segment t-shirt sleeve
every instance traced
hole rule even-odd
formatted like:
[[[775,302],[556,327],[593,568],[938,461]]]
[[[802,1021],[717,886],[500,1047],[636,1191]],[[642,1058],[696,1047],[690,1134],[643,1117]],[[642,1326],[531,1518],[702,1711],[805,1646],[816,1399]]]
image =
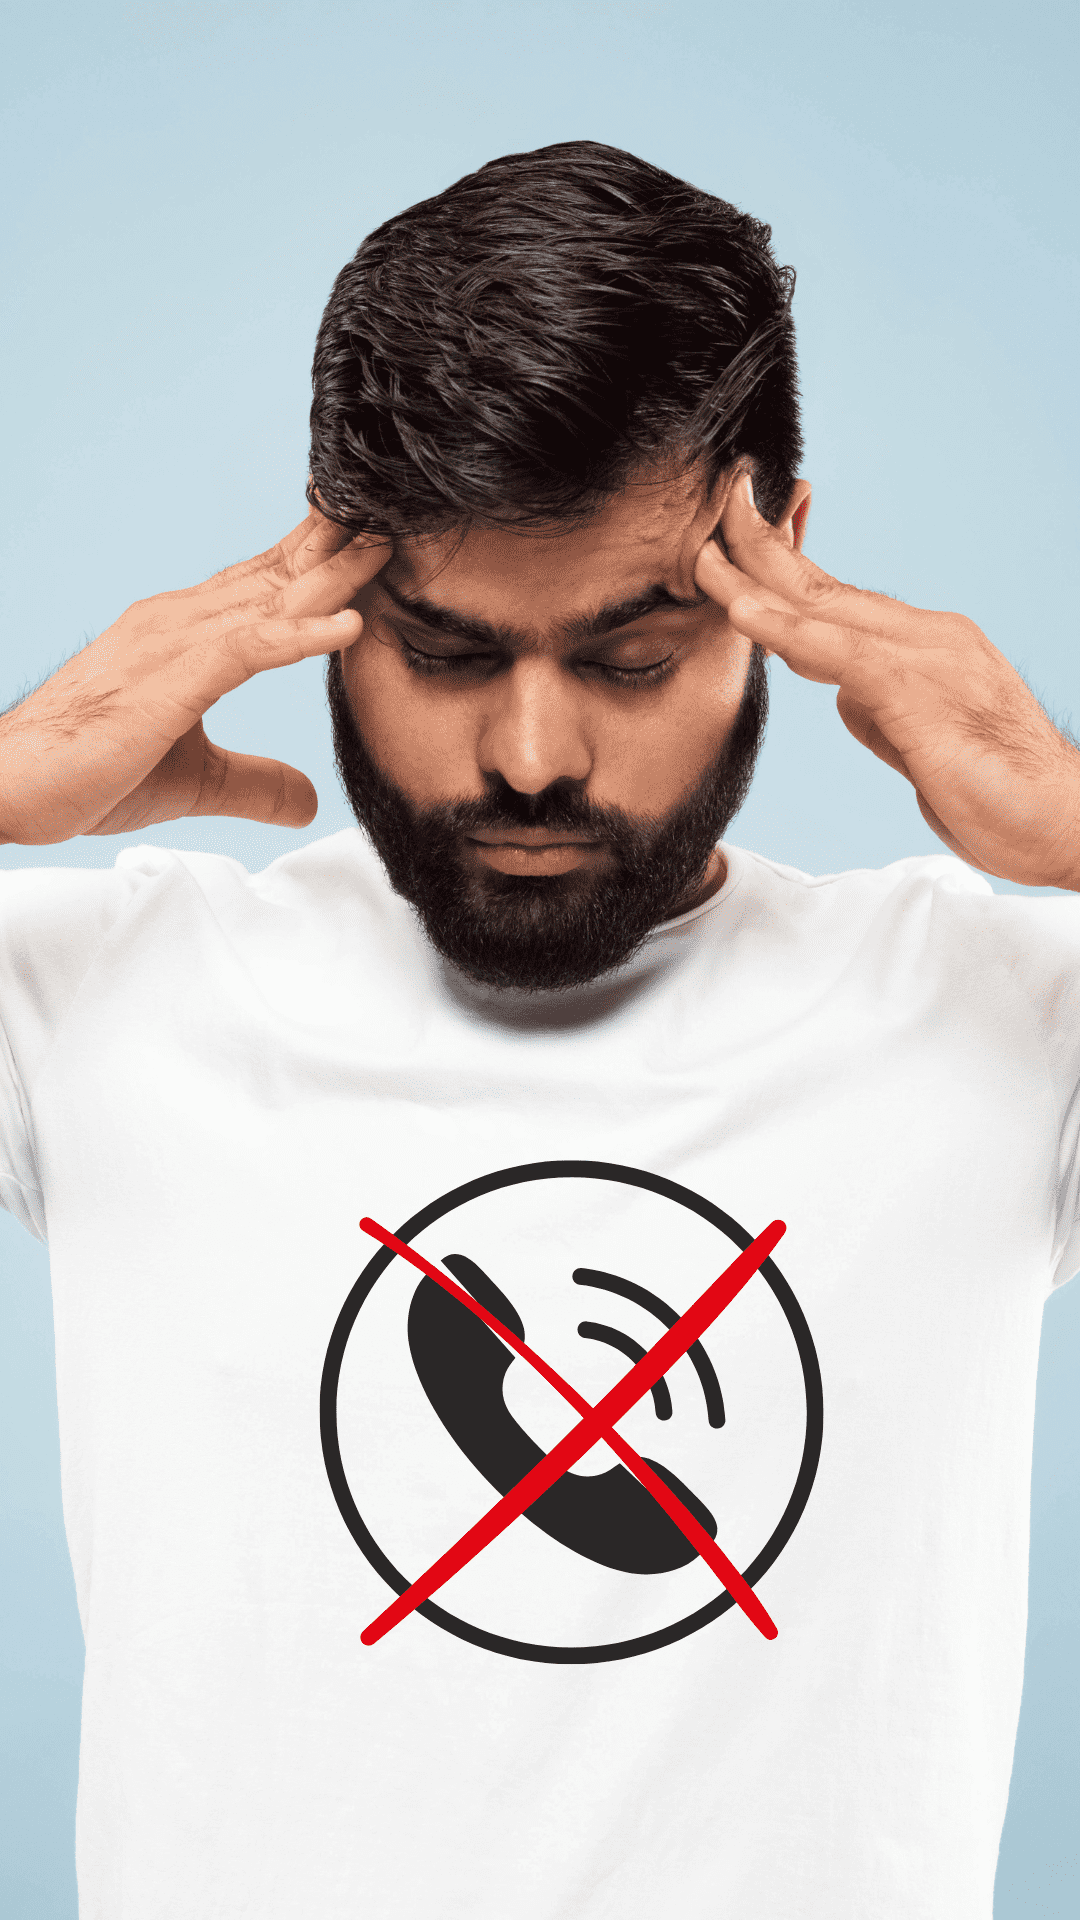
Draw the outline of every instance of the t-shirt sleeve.
[[[36,1080],[99,949],[129,900],[138,875],[130,869],[90,870],[39,868],[0,872],[0,1203],[40,1239],[46,1239],[47,1227],[33,1122],[33,1092]]]
[[[1015,897],[994,902],[1013,922],[1013,937],[1009,943],[1012,970],[1037,1026],[1058,1122],[1057,1166],[1052,1170],[1056,1188],[1056,1228],[1052,1262],[1052,1283],[1059,1286],[1080,1270],[1080,897],[1064,896],[1058,899]]]
[[[1075,957],[1075,972],[1068,989],[1061,992],[1062,1012],[1068,1020],[1068,1043],[1055,1040],[1060,1081],[1061,1128],[1058,1175],[1058,1222],[1060,1247],[1053,1275],[1053,1283],[1058,1286],[1080,1270],[1080,1062],[1077,1058],[1077,1043],[1080,1032],[1080,959],[1080,951]]]

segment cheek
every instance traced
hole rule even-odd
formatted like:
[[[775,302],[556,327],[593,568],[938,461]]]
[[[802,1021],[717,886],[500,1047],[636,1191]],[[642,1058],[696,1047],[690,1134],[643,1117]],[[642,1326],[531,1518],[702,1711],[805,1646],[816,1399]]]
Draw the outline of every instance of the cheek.
[[[738,712],[749,668],[752,644],[733,634],[728,645],[712,647],[690,657],[654,703],[614,715],[606,739],[606,752],[598,759],[595,797],[647,814],[660,814],[679,802],[721,752]]]
[[[464,704],[436,696],[402,664],[396,649],[366,631],[357,644],[342,655],[345,690],[353,716],[376,763],[419,806],[445,801],[450,796],[476,795],[480,788],[473,745],[473,731]]]

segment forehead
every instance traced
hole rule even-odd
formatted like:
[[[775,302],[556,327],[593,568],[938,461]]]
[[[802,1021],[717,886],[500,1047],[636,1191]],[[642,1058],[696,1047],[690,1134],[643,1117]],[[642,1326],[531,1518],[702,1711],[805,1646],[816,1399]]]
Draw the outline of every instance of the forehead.
[[[693,596],[695,558],[712,530],[712,500],[699,476],[660,476],[642,472],[583,525],[532,531],[504,528],[471,530],[467,535],[398,542],[385,573],[391,585],[405,596],[422,595],[428,602],[500,625],[537,629],[551,628],[605,604],[628,599],[660,583],[676,597]]]

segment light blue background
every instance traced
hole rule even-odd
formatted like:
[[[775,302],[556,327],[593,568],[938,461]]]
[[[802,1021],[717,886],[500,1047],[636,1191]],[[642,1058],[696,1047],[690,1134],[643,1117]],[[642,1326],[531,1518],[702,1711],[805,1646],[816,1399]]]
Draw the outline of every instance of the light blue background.
[[[781,260],[795,264],[809,473],[817,486],[808,547],[833,572],[924,605],[958,607],[975,618],[1063,719],[1080,708],[1075,601],[1075,149],[1076,17],[1073,5],[925,0],[759,6],[630,0],[261,4],[37,4],[9,10],[3,38],[4,484],[0,707],[142,595],[191,582],[268,545],[303,515],[310,348],[332,277],[372,225],[498,153],[581,136],[623,145],[770,220]],[[43,1251],[0,1218],[0,1911],[11,1920],[69,1920],[75,1910],[72,1834],[82,1648],[61,1521],[47,1265]],[[1077,1854],[1080,1529],[1080,1282],[1047,1307],[1036,1434],[1030,1628],[1024,1704],[994,1911],[1001,1920],[1080,1912]],[[776,858],[822,872],[936,849],[906,785],[858,748],[836,720],[830,693],[775,669],[769,743],[735,838]],[[318,664],[310,663],[229,696],[212,719],[214,737],[301,764],[320,790],[319,834],[347,823],[332,771]],[[283,831],[212,821],[142,837],[228,850],[259,866],[297,840]],[[106,864],[121,843],[88,840],[29,859]]]

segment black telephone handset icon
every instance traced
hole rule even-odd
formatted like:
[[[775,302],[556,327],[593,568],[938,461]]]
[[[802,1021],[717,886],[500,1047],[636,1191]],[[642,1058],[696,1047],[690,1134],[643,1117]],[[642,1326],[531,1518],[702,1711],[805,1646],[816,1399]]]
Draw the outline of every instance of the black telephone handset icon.
[[[461,1451],[500,1494],[506,1494],[545,1454],[512,1417],[503,1398],[503,1383],[513,1355],[489,1328],[434,1282],[425,1278],[416,1287],[408,1317],[408,1339],[417,1375],[436,1414]],[[642,1574],[670,1571],[690,1563],[697,1552],[657,1502],[623,1465],[593,1475],[566,1473],[527,1510],[526,1518],[563,1546],[611,1569]],[[520,1317],[505,1295],[472,1260],[457,1254],[444,1257],[443,1265],[469,1293],[521,1339],[526,1337]],[[667,1469],[651,1459],[647,1462],[715,1539],[716,1522],[705,1506]]]

